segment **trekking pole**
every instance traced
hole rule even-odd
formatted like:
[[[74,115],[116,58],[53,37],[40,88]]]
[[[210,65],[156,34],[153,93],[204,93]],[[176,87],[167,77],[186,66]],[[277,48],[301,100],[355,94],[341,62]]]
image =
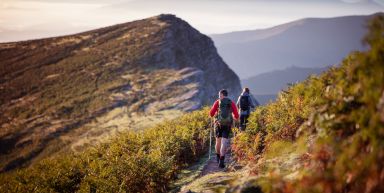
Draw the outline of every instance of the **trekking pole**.
[[[209,159],[208,160],[212,159],[211,158],[211,154],[212,148],[211,149],[212,145],[212,128],[213,124],[211,123],[214,121],[211,121],[210,131],[209,144]]]

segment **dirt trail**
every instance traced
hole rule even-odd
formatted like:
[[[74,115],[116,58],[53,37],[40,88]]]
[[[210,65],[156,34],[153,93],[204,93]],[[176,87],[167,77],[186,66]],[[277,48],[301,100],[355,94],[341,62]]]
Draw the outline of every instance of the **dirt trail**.
[[[206,175],[218,172],[226,171],[228,167],[233,160],[232,160],[230,148],[231,142],[231,140],[229,140],[228,139],[227,144],[228,149],[225,156],[225,162],[226,168],[222,168],[224,169],[218,167],[218,163],[216,157],[216,153],[214,150],[214,142],[212,142],[212,146],[213,146],[212,150],[211,159],[207,161],[207,163],[204,167],[201,173],[201,177]]]
[[[194,174],[193,176],[187,180],[185,180],[181,188],[176,192],[185,193],[204,192],[211,193],[213,189],[215,189],[223,187],[227,181],[238,175],[239,174],[235,171],[239,168],[236,168],[236,164],[232,158],[230,149],[231,141],[232,140],[228,140],[227,145],[228,149],[225,156],[225,165],[226,167],[222,169],[218,167],[218,163],[216,159],[216,153],[214,149],[214,140],[212,143],[212,152],[211,157],[208,161],[208,153],[206,157],[203,162],[200,162],[198,169],[192,169]]]

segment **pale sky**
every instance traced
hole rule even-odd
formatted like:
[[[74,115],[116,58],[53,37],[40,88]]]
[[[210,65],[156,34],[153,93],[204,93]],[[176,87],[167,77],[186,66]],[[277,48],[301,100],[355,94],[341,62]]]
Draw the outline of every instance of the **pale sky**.
[[[145,18],[164,13],[171,13],[185,20],[202,33],[209,34],[265,28],[308,17],[330,17],[350,15],[365,15],[384,11],[384,0],[0,0],[0,42],[5,42],[39,38],[70,34],[107,26]]]

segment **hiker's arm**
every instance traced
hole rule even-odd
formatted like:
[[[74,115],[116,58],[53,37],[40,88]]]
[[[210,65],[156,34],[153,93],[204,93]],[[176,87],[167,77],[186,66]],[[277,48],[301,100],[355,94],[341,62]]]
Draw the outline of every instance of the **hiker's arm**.
[[[218,109],[218,100],[216,101],[215,102],[210,110],[209,114],[211,118],[212,117],[216,114],[216,113]]]
[[[232,113],[235,120],[238,120],[239,119],[239,115],[238,110],[235,104],[235,103],[232,102]]]

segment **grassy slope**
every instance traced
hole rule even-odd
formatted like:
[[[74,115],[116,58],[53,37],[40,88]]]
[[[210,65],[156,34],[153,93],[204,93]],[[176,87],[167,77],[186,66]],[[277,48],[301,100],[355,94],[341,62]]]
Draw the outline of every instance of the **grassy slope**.
[[[171,182],[179,171],[195,161],[201,156],[206,153],[208,146],[208,128],[209,120],[207,116],[209,109],[205,109],[187,114],[178,119],[164,122],[152,128],[137,132],[126,131],[122,133],[108,142],[92,147],[81,153],[68,155],[60,154],[52,158],[45,159],[30,167],[6,173],[0,175],[0,192],[89,192],[94,190],[101,192],[166,192]]]
[[[161,41],[163,30],[167,25],[152,23],[148,21],[128,23],[79,34],[54,38],[13,43],[0,44],[0,55],[2,59],[0,71],[1,76],[0,81],[1,86],[0,99],[1,109],[0,124],[2,128],[0,133],[1,143],[1,151],[0,168],[10,168],[40,153],[47,146],[52,146],[52,141],[57,136],[68,132],[118,106],[131,106],[126,113],[141,111],[141,107],[155,99],[149,97],[145,97],[140,93],[144,91],[150,95],[162,89],[155,87],[154,83],[166,82],[167,72],[145,72],[140,67],[140,59],[148,56],[154,51],[151,46]],[[129,100],[122,97],[112,95],[112,93],[129,94]],[[65,145],[67,141],[55,141],[55,146],[59,147]]]
[[[143,125],[143,117],[147,118],[147,123],[160,121],[159,115],[169,115],[169,104],[152,105],[150,109],[145,108],[157,101],[166,101],[182,95],[188,91],[197,89],[197,85],[186,81],[179,81],[185,78],[184,74],[175,69],[161,69],[160,65],[153,62],[172,24],[156,17],[148,19],[117,25],[83,33],[67,36],[20,42],[0,44],[0,150],[0,172],[23,166],[47,156],[59,150],[68,151],[70,146],[75,143],[76,149],[81,149],[99,138],[103,138],[121,130],[143,128],[149,125]],[[114,118],[119,117],[122,122],[108,122],[107,119],[116,113]],[[179,111],[173,114],[178,116],[183,112]],[[129,115],[130,123],[124,122]],[[101,120],[95,122],[96,117]]]

